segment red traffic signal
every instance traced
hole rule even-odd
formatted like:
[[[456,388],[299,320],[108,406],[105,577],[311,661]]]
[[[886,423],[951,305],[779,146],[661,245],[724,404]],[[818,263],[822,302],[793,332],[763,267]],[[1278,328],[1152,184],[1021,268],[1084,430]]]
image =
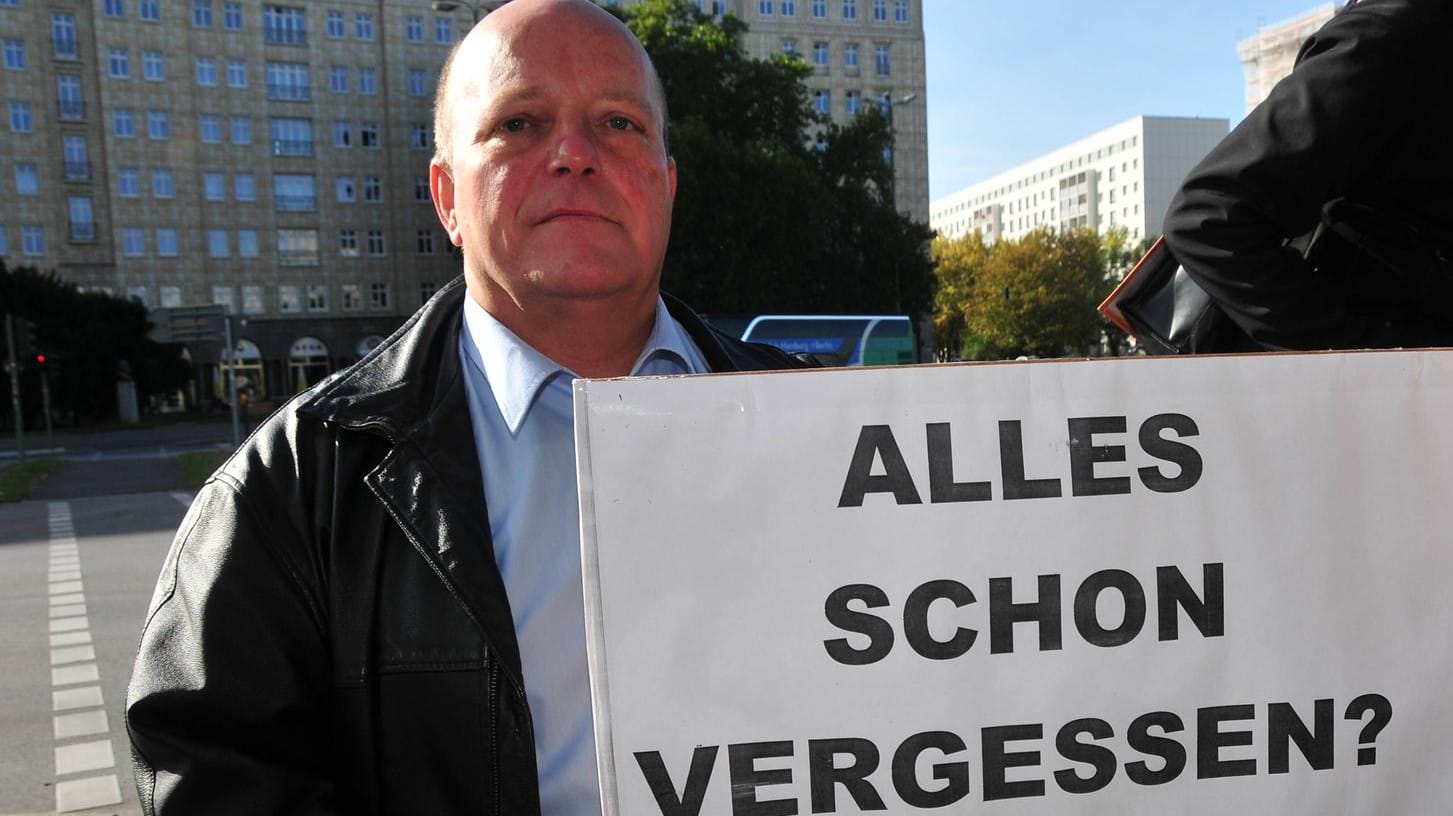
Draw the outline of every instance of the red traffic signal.
[[[36,354],[35,359],[36,363],[42,365],[46,363],[46,354]]]

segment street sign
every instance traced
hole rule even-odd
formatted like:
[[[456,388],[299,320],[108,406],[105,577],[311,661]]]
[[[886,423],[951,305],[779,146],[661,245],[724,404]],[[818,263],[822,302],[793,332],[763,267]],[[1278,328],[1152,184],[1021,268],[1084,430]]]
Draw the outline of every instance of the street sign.
[[[158,343],[182,343],[202,341],[220,341],[224,332],[225,307],[221,305],[207,305],[153,309],[149,314],[153,326],[147,337]]]

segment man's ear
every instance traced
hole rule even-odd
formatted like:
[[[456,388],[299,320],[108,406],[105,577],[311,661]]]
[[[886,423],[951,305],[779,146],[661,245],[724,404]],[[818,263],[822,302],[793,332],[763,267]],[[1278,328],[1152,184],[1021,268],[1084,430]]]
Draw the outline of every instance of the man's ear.
[[[430,162],[429,177],[430,191],[437,217],[448,235],[453,245],[462,247],[463,239],[455,212],[454,185],[450,171],[436,158]]]
[[[677,169],[674,157],[668,155],[668,178],[671,198],[673,205],[677,187]]]

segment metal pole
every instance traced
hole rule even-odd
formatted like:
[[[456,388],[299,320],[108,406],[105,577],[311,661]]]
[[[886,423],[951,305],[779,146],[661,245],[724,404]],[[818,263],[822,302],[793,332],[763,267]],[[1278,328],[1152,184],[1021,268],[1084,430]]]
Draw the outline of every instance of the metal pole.
[[[224,323],[225,353],[227,359],[229,394],[233,434],[233,443],[234,449],[241,446],[241,430],[240,413],[236,383],[236,352],[233,339],[230,315],[224,315]]]
[[[41,378],[43,409],[45,433],[48,438],[53,436],[53,432],[51,412],[51,397],[48,382],[48,366],[44,364],[39,366]]]
[[[5,329],[8,351],[8,359],[6,367],[9,373],[18,461],[22,463],[26,463],[19,376],[19,367],[16,357],[16,340],[14,334],[14,320],[8,312],[5,316]]]

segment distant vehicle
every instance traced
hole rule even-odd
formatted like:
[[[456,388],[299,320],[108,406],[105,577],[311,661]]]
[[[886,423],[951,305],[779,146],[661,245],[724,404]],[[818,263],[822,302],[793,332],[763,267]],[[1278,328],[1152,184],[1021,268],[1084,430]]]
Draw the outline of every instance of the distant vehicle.
[[[852,366],[900,365],[916,363],[916,345],[910,318],[904,315],[761,315],[752,319],[741,332],[741,339],[771,345],[792,353],[803,352],[811,353],[829,365]]]

